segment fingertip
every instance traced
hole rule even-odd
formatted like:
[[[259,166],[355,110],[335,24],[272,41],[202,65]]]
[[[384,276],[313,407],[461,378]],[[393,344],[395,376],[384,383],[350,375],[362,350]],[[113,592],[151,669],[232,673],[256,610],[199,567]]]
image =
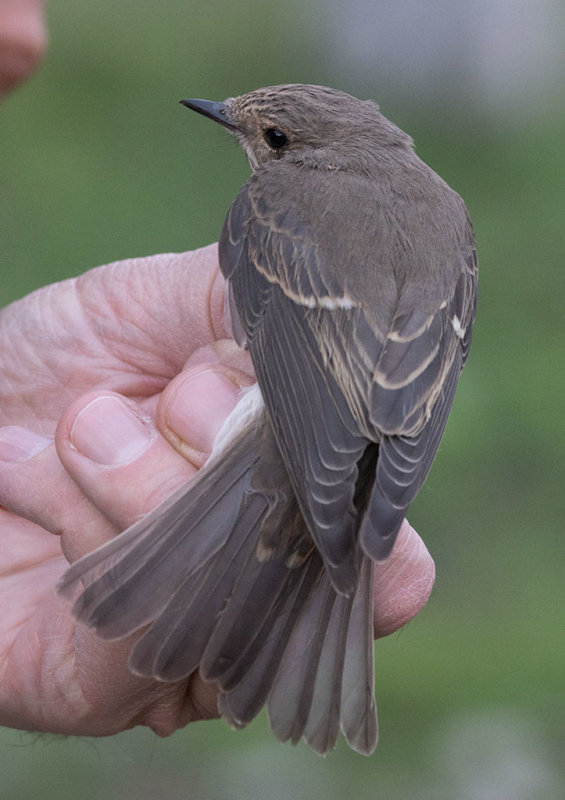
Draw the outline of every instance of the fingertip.
[[[115,393],[88,393],[72,404],[62,416],[56,431],[56,444],[61,457],[70,450],[99,465],[116,466],[129,463],[137,458],[149,447],[156,436],[156,432],[150,420],[135,403]]]
[[[199,364],[186,370],[169,384],[161,396],[156,412],[156,425],[160,432],[178,452],[198,467],[202,466],[211,451],[214,439],[225,419],[233,409],[237,403],[242,385],[248,385],[251,379],[238,371],[218,364]]]
[[[396,543],[390,556],[386,562],[375,565],[374,612],[375,637],[385,636],[399,629],[419,613],[426,604],[431,594],[435,580],[435,563],[421,538],[405,519],[398,534]]]
[[[0,3],[0,97],[28,78],[38,66],[45,52],[47,44],[47,32],[42,4],[38,3],[20,3]]]

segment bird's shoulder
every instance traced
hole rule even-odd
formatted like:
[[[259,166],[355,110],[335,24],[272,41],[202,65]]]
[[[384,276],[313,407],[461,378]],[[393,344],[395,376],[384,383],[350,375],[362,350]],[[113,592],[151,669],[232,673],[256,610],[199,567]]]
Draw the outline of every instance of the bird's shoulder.
[[[406,305],[421,307],[423,313],[434,313],[453,291],[473,251],[474,237],[463,201],[450,187],[414,154],[413,158],[393,160],[365,172],[353,171],[328,165],[314,168],[283,160],[272,162],[257,170],[243,186],[228,215],[222,238],[223,271],[227,278],[237,263],[249,262],[272,282],[280,284],[288,294],[308,305],[332,306],[332,297],[339,300],[337,307],[347,305],[364,307],[379,327],[386,328],[406,294]]]

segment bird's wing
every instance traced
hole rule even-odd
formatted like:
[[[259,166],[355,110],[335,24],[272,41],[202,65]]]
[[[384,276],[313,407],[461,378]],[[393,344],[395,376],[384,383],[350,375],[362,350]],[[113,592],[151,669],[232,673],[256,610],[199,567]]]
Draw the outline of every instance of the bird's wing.
[[[274,433],[294,491],[309,529],[338,589],[349,594],[354,589],[357,577],[357,514],[354,503],[358,461],[366,445],[345,396],[327,365],[312,323],[317,316],[334,313],[317,303],[317,299],[327,296],[328,288],[322,282],[322,272],[316,266],[317,251],[304,231],[288,217],[288,225],[256,212],[247,183],[242,189],[228,215],[220,241],[220,262],[222,270],[230,285],[231,311],[235,329],[241,331],[249,348]],[[356,310],[340,309],[348,315]]]
[[[370,398],[371,421],[381,433],[375,484],[361,528],[360,538],[364,551],[373,558],[379,560],[386,558],[393,546],[396,533],[408,508],[424,482],[438,448],[452,404],[459,377],[468,353],[476,307],[477,261],[472,232],[469,227],[460,257],[463,265],[458,281],[434,313],[424,314],[418,310],[414,298],[402,298],[375,368]]]
[[[362,290],[349,293],[347,278],[339,279],[339,261],[344,277],[356,255],[342,246],[346,236],[336,236],[334,265],[328,266],[328,247],[320,248],[309,226],[308,213],[296,209],[295,197],[286,197],[280,184],[269,192],[252,178],[241,190],[228,215],[220,242],[220,265],[229,283],[231,310],[240,343],[248,345],[277,442],[307,524],[338,589],[349,591],[354,583],[358,509],[355,494],[359,459],[369,440],[381,440],[377,478],[361,530],[363,546],[371,557],[383,557],[389,552],[407,506],[420,487],[431,464],[445,424],[470,336],[475,279],[473,269],[466,270],[430,312],[429,300],[423,313],[419,299],[399,290],[389,311],[391,294],[366,287],[372,298],[372,308],[364,307]],[[391,277],[375,265],[375,283]],[[313,186],[313,202],[325,202]]]

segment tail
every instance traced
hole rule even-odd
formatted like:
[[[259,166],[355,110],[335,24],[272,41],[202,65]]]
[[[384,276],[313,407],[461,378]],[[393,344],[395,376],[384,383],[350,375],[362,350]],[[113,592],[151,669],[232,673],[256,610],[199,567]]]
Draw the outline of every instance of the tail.
[[[353,749],[369,755],[377,744],[377,726],[373,684],[372,561],[363,557],[356,593],[349,597],[336,593],[315,547],[300,561],[289,545],[265,555],[260,546],[261,525],[281,499],[255,490],[251,479],[259,457],[262,425],[255,424],[230,442],[221,459],[212,459],[191,483],[109,543],[71,565],[58,586],[64,595],[75,597],[78,585],[84,586],[74,604],[73,613],[105,639],[118,639],[146,627],[130,652],[130,668],[134,673],[168,682],[180,681],[198,668],[204,680],[217,681],[220,688],[218,705],[221,715],[237,729],[248,724],[266,704],[273,733],[282,741],[298,742],[302,737],[313,750],[323,755],[334,747],[340,728]]]

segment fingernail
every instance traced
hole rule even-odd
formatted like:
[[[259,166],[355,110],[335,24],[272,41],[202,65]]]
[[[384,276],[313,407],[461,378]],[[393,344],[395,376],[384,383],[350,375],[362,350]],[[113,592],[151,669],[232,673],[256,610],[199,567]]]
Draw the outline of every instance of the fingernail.
[[[217,432],[228,415],[236,405],[240,389],[234,382],[223,373],[210,369],[195,374],[182,383],[173,397],[167,410],[166,421],[167,427],[177,436],[195,450],[202,452],[209,452]]]
[[[154,438],[154,432],[148,421],[143,419],[132,406],[120,398],[112,396],[102,396],[94,399],[78,413],[70,433],[71,444],[85,457],[99,464],[114,466],[132,461],[146,449]]]
[[[17,426],[7,426],[0,429],[0,460],[11,462],[17,462],[26,460],[36,455],[54,442],[53,440],[24,428]]]

